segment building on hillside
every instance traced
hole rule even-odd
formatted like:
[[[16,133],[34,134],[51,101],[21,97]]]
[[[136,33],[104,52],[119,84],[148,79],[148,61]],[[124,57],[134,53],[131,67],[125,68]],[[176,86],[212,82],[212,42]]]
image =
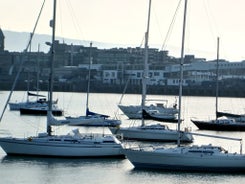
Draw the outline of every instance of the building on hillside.
[[[183,86],[199,86],[206,82],[214,82],[216,79],[217,63],[213,61],[208,62],[200,60],[192,63],[184,64],[183,71]],[[130,85],[141,85],[142,83],[143,68],[139,66],[132,69],[124,66],[124,70],[112,68],[103,70],[103,83],[112,84],[126,84],[126,80]],[[154,66],[154,70],[150,64],[147,80],[147,85],[156,85],[179,86],[179,79],[180,65],[176,64],[177,65],[172,65],[166,66],[161,69],[156,69]],[[239,62],[232,62],[232,63],[225,61],[221,61],[219,64],[219,79],[244,79],[245,67],[245,61]],[[120,76],[121,73],[124,76]],[[125,81],[120,83],[119,81]]]

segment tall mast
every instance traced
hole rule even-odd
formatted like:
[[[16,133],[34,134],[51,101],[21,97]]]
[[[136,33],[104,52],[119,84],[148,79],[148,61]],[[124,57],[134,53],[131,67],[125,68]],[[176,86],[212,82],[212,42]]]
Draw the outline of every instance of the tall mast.
[[[49,102],[48,106],[47,123],[47,131],[48,135],[51,135],[52,132],[51,127],[49,120],[50,116],[51,118],[52,111],[53,91],[53,72],[55,56],[55,33],[56,15],[56,0],[54,0],[53,5],[53,20],[50,21],[50,25],[52,28],[52,37],[51,54],[50,71],[50,79],[49,84],[50,82],[49,89]]]
[[[185,0],[184,11],[183,25],[182,36],[182,40],[181,53],[180,70],[180,74],[179,91],[179,104],[178,121],[178,129],[179,135],[178,140],[177,142],[179,148],[180,145],[180,141],[181,135],[180,131],[181,115],[181,104],[182,94],[183,78],[183,71],[184,57],[184,53],[185,37],[185,32],[186,22],[187,6],[187,1],[189,0]]]
[[[86,117],[89,109],[88,108],[89,99],[90,87],[90,82],[91,72],[92,58],[92,42],[90,42],[90,46],[89,57],[89,66],[88,71],[89,69],[88,76],[88,83],[87,92],[86,107]]]
[[[216,113],[215,111],[216,115],[216,121],[218,117],[217,118],[218,106],[218,97],[219,93],[218,95],[219,91],[219,85],[218,81],[219,75],[219,40],[220,42],[219,38],[218,36],[217,41],[217,57],[216,66],[217,64],[216,69]]]
[[[141,104],[142,108],[142,125],[143,127],[145,123],[144,122],[143,114],[143,110],[145,106],[146,94],[147,88],[146,90],[146,85],[148,74],[148,44],[149,32],[150,20],[151,4],[151,0],[149,0],[149,7],[148,14],[147,29],[145,35],[145,52],[144,69],[142,79],[142,100]]]
[[[28,67],[28,71],[26,72],[28,72],[27,77],[27,102],[29,102],[29,98],[30,86],[30,70]],[[29,53],[28,55],[28,61],[29,59]]]
[[[38,50],[37,65],[37,78],[36,85],[37,91],[37,95],[39,95],[39,84],[40,80],[39,82],[40,78],[40,72],[39,71],[40,65],[39,61],[40,57],[40,44],[38,44]],[[38,100],[38,97],[37,98]]]
[[[28,70],[27,83],[27,102],[29,102],[29,98],[30,86],[30,70],[28,66]],[[29,41],[30,39],[29,45],[30,43],[29,48],[29,53],[27,53],[27,60],[30,61],[30,57],[31,53],[32,49],[31,51],[32,38],[33,36],[31,32],[30,34],[30,38]]]

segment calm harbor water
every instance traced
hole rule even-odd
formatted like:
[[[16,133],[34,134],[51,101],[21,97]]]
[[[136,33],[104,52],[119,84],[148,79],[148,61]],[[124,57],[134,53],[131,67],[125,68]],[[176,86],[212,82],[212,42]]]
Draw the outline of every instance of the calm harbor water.
[[[0,183],[8,184],[9,183],[27,184],[32,183],[39,184],[53,183],[51,184],[70,183],[76,184],[79,183],[104,183],[130,184],[137,183],[145,184],[176,183],[194,183],[198,184],[207,183],[245,183],[245,175],[239,175],[203,173],[185,173],[156,171],[136,170],[127,159],[66,159],[46,158],[24,157],[8,157],[0,147]],[[182,105],[183,105],[182,117],[185,121],[182,126],[192,127],[192,131],[209,134],[242,138],[245,140],[245,132],[229,132],[207,131],[200,131],[189,121],[193,116],[202,119],[209,119],[214,118],[215,112],[215,98],[209,97],[183,97]],[[18,112],[14,112],[7,109],[3,119],[0,123],[0,136],[13,135],[19,137],[35,135],[39,132],[45,131],[46,117],[24,116],[20,116]],[[139,123],[141,122],[127,120],[116,107],[122,95],[118,94],[91,94],[89,104],[90,110],[114,116],[120,117],[122,121],[122,126],[127,126],[133,123]],[[73,115],[85,114],[86,93],[55,93],[54,98],[59,98],[59,106],[64,109],[66,114]],[[219,98],[219,109],[236,113],[245,113],[245,99],[239,98]],[[211,144],[220,145],[232,152],[239,152],[241,143],[232,141],[196,136],[193,144]],[[125,104],[140,104],[140,95],[125,95],[122,101]],[[90,128],[80,127],[81,131],[86,132],[101,132],[109,133],[108,128]],[[15,92],[10,101],[21,101],[25,99],[25,92]],[[0,107],[1,113],[9,92],[0,92]],[[167,99],[169,105],[175,102],[175,96],[151,96],[148,98]],[[75,127],[63,126],[54,129],[55,133],[67,133]],[[168,124],[172,128],[176,128],[176,125]]]

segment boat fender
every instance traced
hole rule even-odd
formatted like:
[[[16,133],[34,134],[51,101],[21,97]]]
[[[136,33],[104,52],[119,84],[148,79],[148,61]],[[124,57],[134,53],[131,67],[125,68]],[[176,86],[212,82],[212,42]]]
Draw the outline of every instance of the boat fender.
[[[192,128],[190,127],[185,127],[184,130],[184,132],[191,132],[192,130]]]
[[[123,140],[123,134],[116,134],[116,138],[119,140]]]
[[[32,137],[28,137],[28,141],[32,141]]]

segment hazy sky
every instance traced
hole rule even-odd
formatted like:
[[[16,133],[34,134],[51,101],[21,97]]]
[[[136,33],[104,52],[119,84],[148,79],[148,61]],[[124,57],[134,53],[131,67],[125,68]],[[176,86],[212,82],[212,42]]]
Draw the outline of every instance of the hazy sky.
[[[146,27],[148,8],[148,0],[57,0],[57,36],[86,40],[118,44],[125,44],[137,46],[141,46]],[[218,35],[220,38],[220,58],[224,58],[233,61],[238,61],[245,60],[245,0],[188,0],[188,6],[185,54],[193,54],[197,57],[202,57],[212,59],[216,58],[216,42]],[[42,4],[44,0],[0,0],[0,25],[3,30],[9,30],[23,32],[31,32],[33,28]],[[178,4],[180,0],[152,0],[151,19],[149,41],[150,47],[155,47],[160,49],[163,44]],[[171,32],[167,38],[165,49],[169,50],[170,54],[179,57],[180,51],[184,1],[182,0],[181,5],[179,9]],[[49,20],[52,18],[53,0],[46,0],[45,6],[36,32],[43,34],[51,34],[51,30],[49,26]]]

